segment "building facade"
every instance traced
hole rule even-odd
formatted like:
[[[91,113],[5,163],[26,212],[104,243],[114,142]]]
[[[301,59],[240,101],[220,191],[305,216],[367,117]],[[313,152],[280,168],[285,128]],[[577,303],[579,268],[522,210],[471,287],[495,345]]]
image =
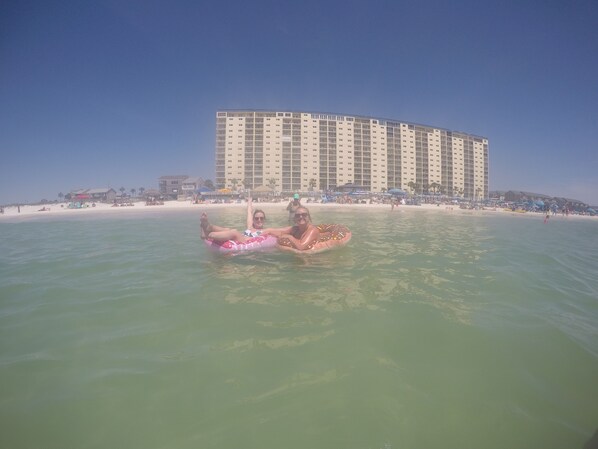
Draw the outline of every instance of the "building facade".
[[[488,139],[469,134],[393,120],[346,115],[279,111],[229,110],[216,113],[216,185],[231,188],[235,184],[243,184],[247,189],[265,185],[284,192],[334,189],[339,186],[350,183],[362,186],[365,190],[376,192],[397,188],[417,193],[438,192],[474,199],[488,198]]]
[[[70,199],[75,200],[92,201],[109,203],[113,202],[116,197],[116,191],[111,188],[95,188],[93,189],[80,189],[70,192]]]
[[[158,181],[159,189],[161,195],[168,198],[176,199],[183,191],[182,187],[185,180],[190,177],[186,175],[169,175],[165,176],[161,176]]]

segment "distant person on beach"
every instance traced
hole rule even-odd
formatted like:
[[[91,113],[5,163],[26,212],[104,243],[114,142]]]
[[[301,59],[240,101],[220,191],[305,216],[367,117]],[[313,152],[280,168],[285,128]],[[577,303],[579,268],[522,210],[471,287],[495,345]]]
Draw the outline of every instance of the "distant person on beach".
[[[300,250],[306,250],[311,248],[320,238],[321,234],[318,228],[312,224],[310,214],[307,208],[301,206],[296,209],[293,217],[295,225],[291,227],[289,232],[281,235],[279,240],[286,239],[291,243],[293,248]]]
[[[294,194],[293,198],[288,204],[286,209],[289,213],[289,222],[293,223],[294,222],[294,218],[295,212],[299,207],[302,207],[300,200],[299,194],[295,193],[297,194]]]

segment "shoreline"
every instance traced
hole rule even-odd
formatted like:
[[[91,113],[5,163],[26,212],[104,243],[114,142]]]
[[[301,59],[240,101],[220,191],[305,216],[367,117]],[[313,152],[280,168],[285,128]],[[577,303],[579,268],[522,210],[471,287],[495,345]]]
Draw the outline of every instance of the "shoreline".
[[[79,209],[67,209],[67,203],[59,203],[48,205],[28,205],[20,206],[20,213],[17,206],[4,208],[4,213],[0,215],[0,222],[43,217],[61,217],[88,216],[96,214],[125,214],[129,212],[146,213],[189,210],[210,210],[227,208],[246,209],[246,202],[217,204],[194,204],[189,201],[169,201],[161,205],[146,205],[144,201],[134,202],[134,206],[121,206],[115,207],[110,204],[96,203],[95,207],[86,207]],[[544,219],[544,213],[527,212],[523,213],[498,209],[461,209],[457,206],[441,204],[404,205],[400,205],[391,210],[390,204],[357,204],[319,203],[303,203],[307,208],[382,211],[397,213],[405,211],[434,211],[440,213],[476,216],[488,216],[492,215],[522,217]],[[558,214],[549,216],[551,220],[598,220],[598,218],[587,215],[567,215]],[[254,208],[265,208],[269,209],[277,207],[284,211],[287,203],[283,202],[276,203],[270,202],[254,202]]]

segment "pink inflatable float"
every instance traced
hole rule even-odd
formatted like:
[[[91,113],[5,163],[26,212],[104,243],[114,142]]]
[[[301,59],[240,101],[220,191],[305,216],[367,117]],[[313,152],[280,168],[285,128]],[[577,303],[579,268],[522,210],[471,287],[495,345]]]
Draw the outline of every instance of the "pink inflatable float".
[[[275,248],[277,244],[277,238],[271,235],[264,235],[262,236],[253,237],[244,242],[239,242],[231,240],[221,242],[210,239],[205,239],[204,242],[208,249],[214,252],[225,253],[238,253],[250,251],[262,251]]]

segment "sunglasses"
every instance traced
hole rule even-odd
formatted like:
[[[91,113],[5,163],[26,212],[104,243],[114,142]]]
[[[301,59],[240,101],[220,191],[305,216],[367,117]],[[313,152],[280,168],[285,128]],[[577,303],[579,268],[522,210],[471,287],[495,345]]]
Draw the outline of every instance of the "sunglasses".
[[[302,218],[307,219],[309,216],[309,214],[305,213],[297,213],[294,215],[295,219]]]
[[[265,219],[266,218],[261,216],[258,216],[254,217],[254,220],[257,221],[264,221]]]

